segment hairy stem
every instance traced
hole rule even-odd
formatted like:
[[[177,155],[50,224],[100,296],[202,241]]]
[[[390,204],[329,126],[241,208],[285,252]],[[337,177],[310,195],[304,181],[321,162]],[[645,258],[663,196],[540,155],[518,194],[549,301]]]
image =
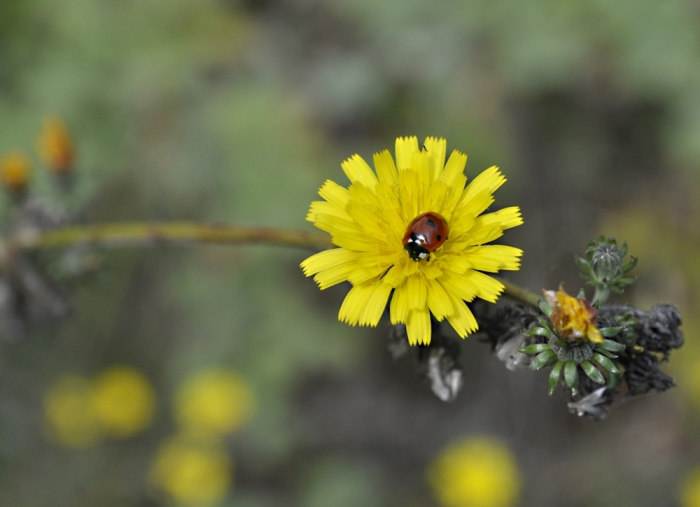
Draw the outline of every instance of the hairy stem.
[[[334,246],[326,234],[283,228],[265,228],[202,224],[189,222],[153,223],[138,223],[134,222],[65,227],[46,231],[26,230],[8,239],[3,247],[6,253],[23,252],[42,249],[76,247],[149,247],[162,245],[237,244],[265,244],[323,250]],[[504,295],[536,308],[539,296],[509,281],[500,279],[505,286]]]

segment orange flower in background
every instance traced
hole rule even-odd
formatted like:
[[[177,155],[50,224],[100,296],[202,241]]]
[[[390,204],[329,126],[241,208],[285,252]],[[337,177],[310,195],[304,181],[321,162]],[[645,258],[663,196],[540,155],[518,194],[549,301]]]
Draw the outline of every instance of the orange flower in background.
[[[545,299],[552,308],[553,311],[550,318],[558,335],[565,339],[571,340],[578,339],[585,339],[591,342],[598,343],[602,343],[604,339],[595,325],[597,313],[595,309],[585,300],[569,296],[560,285],[559,291],[543,291]]]
[[[5,154],[0,160],[0,179],[7,189],[15,193],[23,192],[26,188],[29,182],[31,174],[31,161],[24,153],[17,151]]]
[[[37,142],[37,150],[42,161],[54,172],[61,175],[70,172],[75,161],[75,154],[73,142],[69,132],[64,122],[58,118],[49,118],[44,121],[43,128]]]

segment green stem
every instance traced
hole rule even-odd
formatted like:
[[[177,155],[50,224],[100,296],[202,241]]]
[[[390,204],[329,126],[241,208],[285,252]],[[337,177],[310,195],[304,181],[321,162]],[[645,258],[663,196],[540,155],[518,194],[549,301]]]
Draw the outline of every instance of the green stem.
[[[25,231],[7,240],[4,246],[5,253],[10,253],[43,249],[75,247],[150,247],[160,245],[239,244],[258,243],[312,249],[325,249],[334,247],[327,234],[282,228],[270,228],[211,225],[186,222],[156,223],[140,223],[134,222],[65,227],[46,231]],[[539,296],[509,281],[500,279],[505,286],[504,295],[536,308]]]
[[[49,248],[61,248],[77,246],[108,247],[148,247],[163,244],[185,245],[258,243],[317,249],[329,248],[333,246],[327,234],[280,228],[270,228],[212,225],[182,222],[170,223],[120,223],[83,226],[72,226],[51,230],[26,232],[10,239],[5,246],[10,251],[26,251]]]
[[[498,277],[493,277],[498,279],[504,286],[504,295],[534,308],[539,311],[538,301],[543,298],[536,294],[512,282]]]

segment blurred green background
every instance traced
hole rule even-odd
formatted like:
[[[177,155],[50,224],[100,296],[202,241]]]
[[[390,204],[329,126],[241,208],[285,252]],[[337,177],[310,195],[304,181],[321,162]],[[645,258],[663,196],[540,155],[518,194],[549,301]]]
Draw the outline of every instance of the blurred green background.
[[[571,260],[598,234],[614,235],[640,257],[637,284],[622,297],[644,309],[664,300],[680,307],[687,342],[668,367],[680,388],[617,407],[603,423],[568,415],[561,390],[548,398],[545,373],[509,372],[476,337],[464,341],[465,388],[454,404],[441,403],[418,378],[409,359],[393,362],[386,351],[387,321],[376,329],[350,328],[335,320],[345,287],[320,292],[297,266],[308,253],[269,247],[206,247],[109,252],[104,270],[75,289],[73,315],[59,324],[39,326],[22,342],[0,346],[0,506],[152,506],[177,503],[148,484],[149,470],[161,443],[177,432],[172,403],[181,383],[203,369],[223,368],[237,372],[249,385],[256,406],[249,422],[225,437],[222,445],[233,464],[232,484],[216,505],[252,507],[440,506],[426,480],[426,469],[448,444],[465,437],[489,436],[503,442],[514,455],[523,478],[519,506],[678,506],[684,476],[700,464],[700,347],[696,340],[700,281],[700,4],[695,0],[465,2],[336,0],[66,0],[2,0],[0,7],[0,153],[19,148],[30,152],[46,115],[62,116],[74,136],[78,156],[76,189],[60,202],[82,222],[183,219],[249,225],[304,227],[307,207],[325,178],[346,184],[339,162],[356,152],[365,157],[392,146],[397,135],[439,136],[469,155],[468,177],[497,164],[510,180],[497,194],[497,205],[520,205],[526,224],[506,234],[506,242],[525,250],[522,270],[508,277],[536,291],[564,284],[571,294],[582,285]],[[56,380],[69,373],[92,379],[115,364],[140,370],[156,390],[153,423],[133,437],[74,449],[46,437],[44,398]],[[53,203],[50,180],[37,169],[33,194]]]

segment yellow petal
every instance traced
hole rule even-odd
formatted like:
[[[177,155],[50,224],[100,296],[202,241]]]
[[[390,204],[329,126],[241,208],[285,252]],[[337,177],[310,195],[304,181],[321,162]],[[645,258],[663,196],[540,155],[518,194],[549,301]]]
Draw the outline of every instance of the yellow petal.
[[[380,182],[375,188],[377,198],[384,204],[381,213],[382,217],[394,236],[400,241],[404,233],[409,221],[404,215],[399,198],[394,189],[387,182]]]
[[[423,144],[429,158],[430,174],[430,180],[435,181],[441,174],[444,166],[446,154],[446,140],[443,138],[428,137]]]
[[[521,249],[503,245],[488,245],[472,247],[465,251],[462,258],[470,263],[473,268],[481,271],[494,272],[501,270],[518,270],[520,266],[520,258],[523,253]]]
[[[414,309],[422,308],[426,306],[427,288],[427,284],[421,275],[418,274],[413,276],[408,277],[404,283],[408,292],[409,308]]]
[[[478,216],[490,206],[495,200],[491,192],[489,192],[486,188],[477,193],[472,195],[468,198],[463,197],[468,190],[465,189],[461,199],[455,210],[455,216],[461,216],[465,214],[474,216]]]
[[[479,294],[479,288],[463,274],[458,274],[448,270],[444,270],[443,276],[439,278],[439,281],[448,293],[462,300],[471,301]]]
[[[349,221],[352,219],[344,209],[338,207],[334,204],[324,201],[313,201],[310,206],[310,208],[306,218],[306,221],[315,222],[317,214],[329,214]]]
[[[392,298],[390,308],[390,316],[392,324],[406,323],[409,312],[409,291],[406,283],[404,283],[395,288]]]
[[[419,214],[422,207],[423,199],[420,189],[420,181],[417,172],[410,169],[399,171],[399,190],[400,200],[404,215],[409,222]]]
[[[318,228],[332,234],[342,233],[346,233],[354,235],[362,235],[362,231],[354,221],[341,218],[335,215],[324,213],[317,213],[314,218],[314,225]]]
[[[375,288],[368,300],[366,305],[360,317],[360,325],[375,327],[379,322],[385,310],[388,299],[392,289],[390,285],[379,282],[375,284]]]
[[[349,190],[330,180],[327,180],[319,190],[319,194],[322,198],[338,207],[339,208],[344,209],[350,197]]]
[[[426,307],[419,309],[415,309],[410,312],[406,324],[408,341],[410,345],[423,344],[429,344],[431,340],[431,334],[430,313]]]
[[[375,251],[377,248],[377,243],[369,237],[361,232],[353,232],[337,231],[332,233],[332,242],[337,246],[351,250],[358,251]],[[318,226],[318,221],[316,225]]]
[[[357,271],[357,265],[353,262],[348,262],[350,263],[341,264],[326,269],[318,273],[314,277],[314,281],[318,284],[320,289],[323,290],[337,284],[348,280],[350,276]]]
[[[459,175],[463,175],[467,160],[467,155],[455,150],[451,153],[440,179],[448,185],[453,185]],[[459,188],[460,195],[464,187],[463,184]]]
[[[505,178],[496,166],[492,166],[481,173],[475,178],[471,182],[466,188],[462,199],[467,200],[471,199],[476,195],[485,190],[490,194],[492,194],[507,180]]]
[[[436,280],[427,280],[427,286],[428,290],[427,295],[427,301],[429,309],[437,320],[441,321],[446,317],[450,315],[454,312],[452,303],[448,295],[442,286]]]
[[[374,155],[374,165],[380,182],[385,182],[391,184],[395,184],[398,180],[398,173],[393,159],[388,149]]]
[[[396,144],[395,148],[397,169],[400,171],[410,168],[412,154],[417,151],[419,151],[417,138],[414,136],[402,138],[400,137],[396,139]]]
[[[496,223],[504,230],[523,224],[522,216],[519,207],[507,207],[492,213],[486,214],[477,218],[478,225],[488,225]]]
[[[355,271],[348,277],[348,281],[349,281],[354,285],[362,284],[371,280],[378,281],[379,277],[388,269],[385,267],[380,266],[376,266],[369,268],[361,268],[355,265]]]
[[[495,303],[499,296],[503,292],[504,288],[502,283],[492,277],[475,270],[470,270],[462,276],[478,288],[477,296],[487,301]]]
[[[441,206],[438,212],[447,220],[449,225],[452,227],[451,220],[456,207],[462,194],[466,180],[466,176],[459,174],[454,178],[453,183],[444,182],[448,188],[447,192],[442,201]]]
[[[365,284],[354,286],[349,292],[342,304],[338,316],[339,320],[355,327],[359,322],[363,311],[369,300],[375,288],[372,283]]]
[[[440,213],[443,201],[449,190],[445,183],[438,181],[434,181],[430,186],[425,201],[425,209],[429,211],[434,211]]]
[[[353,183],[358,182],[372,190],[378,181],[376,175],[362,157],[356,154],[341,163],[341,167],[349,179]]]
[[[342,248],[336,248],[323,251],[313,255],[302,262],[301,267],[305,275],[306,276],[310,276],[324,270],[343,264],[355,261],[356,257],[355,253]]]
[[[413,153],[411,160],[411,169],[416,172],[418,176],[419,188],[418,192],[419,200],[419,212],[431,211],[424,207],[423,204],[431,182],[431,178],[428,155],[426,151],[418,151]]]
[[[471,311],[463,301],[455,297],[451,297],[454,313],[447,317],[448,322],[450,323],[460,337],[464,338],[478,329],[478,325]]]

